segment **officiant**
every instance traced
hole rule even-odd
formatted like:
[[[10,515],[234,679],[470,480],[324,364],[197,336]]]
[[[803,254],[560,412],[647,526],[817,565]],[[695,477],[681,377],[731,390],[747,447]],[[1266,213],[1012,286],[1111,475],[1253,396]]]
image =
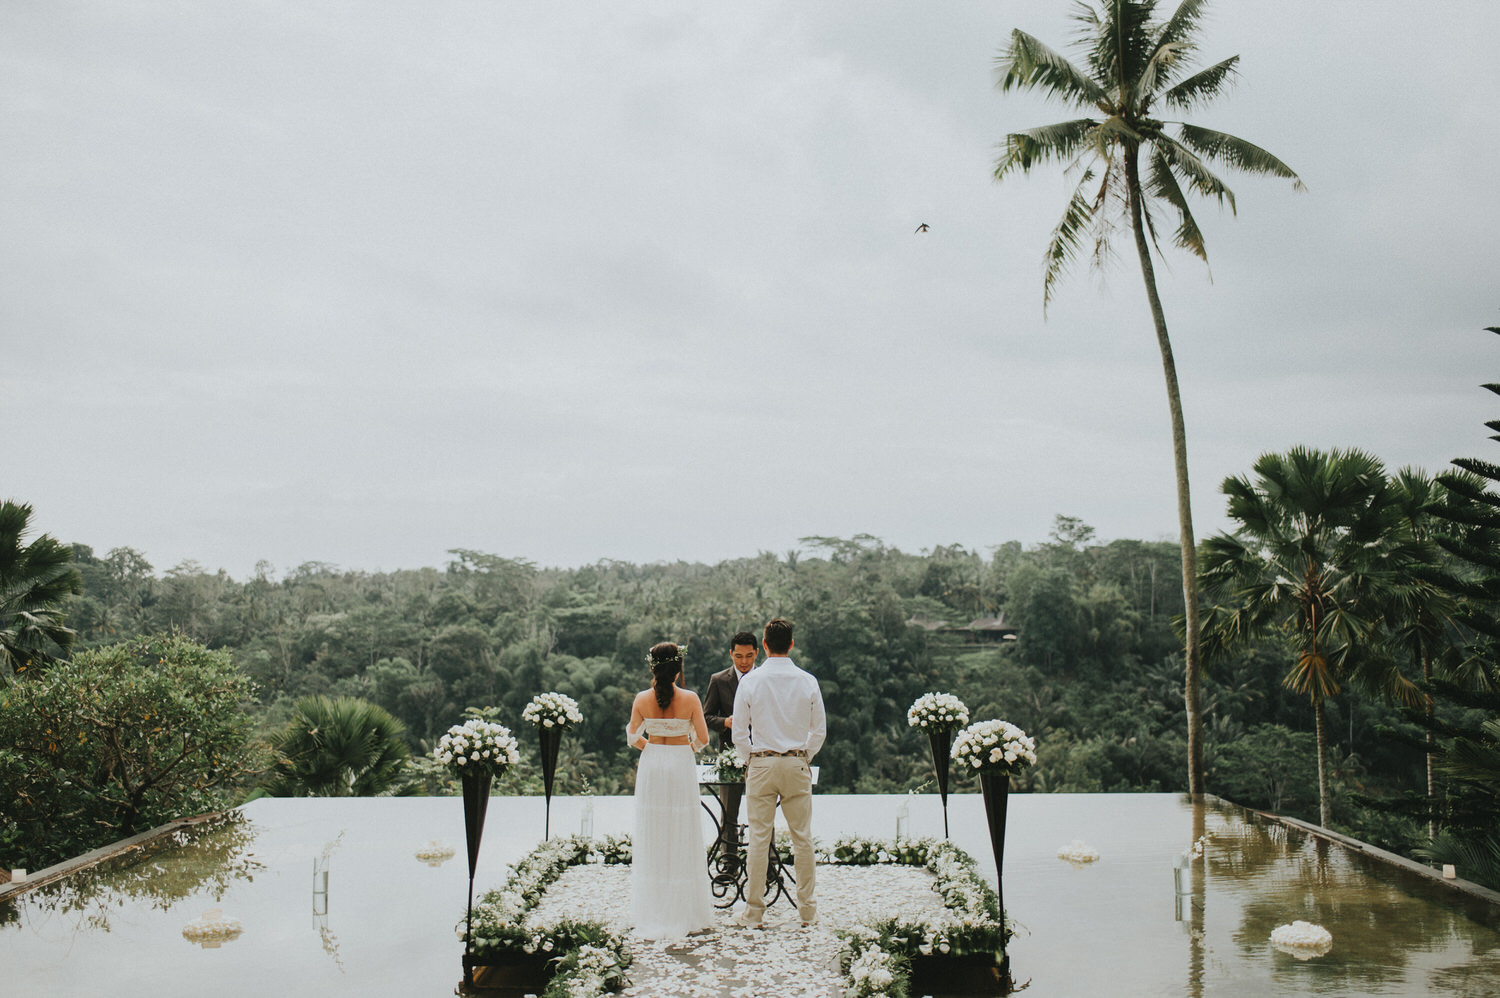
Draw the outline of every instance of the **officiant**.
[[[710,732],[717,733],[719,750],[732,749],[732,716],[735,697],[741,677],[749,673],[756,663],[759,647],[758,639],[749,631],[740,631],[730,639],[731,667],[711,675],[703,701],[705,718]],[[720,853],[727,857],[737,857],[738,821],[744,789],[742,785],[726,785],[719,788],[722,816],[720,835]]]

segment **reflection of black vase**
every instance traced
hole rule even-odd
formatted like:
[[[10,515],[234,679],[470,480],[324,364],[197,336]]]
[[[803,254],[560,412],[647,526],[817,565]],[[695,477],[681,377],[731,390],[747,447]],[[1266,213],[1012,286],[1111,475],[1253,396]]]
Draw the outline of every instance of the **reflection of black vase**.
[[[469,891],[468,912],[466,920],[466,954],[472,951],[472,916],[473,888],[481,839],[484,826],[492,778],[490,770],[477,768],[463,773],[461,778],[464,804],[464,812],[469,871]]]
[[[545,800],[544,839],[550,838],[550,802],[553,792],[562,728],[557,726],[551,727],[539,726],[541,760],[543,773]]]
[[[996,868],[996,891],[1002,918],[1005,912],[1003,897],[1003,862],[1009,783],[1009,773],[1002,770],[985,768],[979,774],[985,810]]]
[[[944,821],[944,835],[946,840],[949,834],[947,805],[953,729],[949,727],[930,727],[926,729],[932,754],[934,767],[942,804]]]

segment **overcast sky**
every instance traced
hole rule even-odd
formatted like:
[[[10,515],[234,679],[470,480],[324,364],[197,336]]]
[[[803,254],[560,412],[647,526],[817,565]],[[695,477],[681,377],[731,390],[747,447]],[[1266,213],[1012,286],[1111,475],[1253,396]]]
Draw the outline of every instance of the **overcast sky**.
[[[0,8],[0,418],[7,444],[0,495],[33,503],[36,528],[67,541],[138,548],[162,572],[189,558],[242,579],[263,559],[282,572],[314,559],[364,571],[442,565],[456,546],[556,565],[724,559],[797,548],[800,536],[872,534],[901,549],[1043,541],[1057,513],[1083,518],[1104,538],[1176,538],[1170,436],[1160,363],[1128,231],[1103,277],[1077,267],[1043,319],[1040,255],[1070,189],[1058,168],[994,184],[990,173],[1004,133],[1077,116],[1068,108],[994,90],[993,58],[1014,27],[1064,48],[1074,32],[1063,0],[904,3],[479,0],[201,2],[8,0]],[[1239,86],[1190,120],[1235,133],[1278,154],[1308,186],[1229,174],[1240,214],[1199,206],[1212,268],[1175,251],[1157,270],[1183,388],[1199,537],[1226,527],[1219,482],[1292,445],[1366,448],[1389,464],[1440,470],[1455,456],[1495,457],[1481,422],[1500,416],[1500,401],[1476,386],[1500,378],[1500,294],[1498,3],[1444,0],[1420,8],[1391,0],[1222,0],[1209,12],[1200,64],[1241,55]]]

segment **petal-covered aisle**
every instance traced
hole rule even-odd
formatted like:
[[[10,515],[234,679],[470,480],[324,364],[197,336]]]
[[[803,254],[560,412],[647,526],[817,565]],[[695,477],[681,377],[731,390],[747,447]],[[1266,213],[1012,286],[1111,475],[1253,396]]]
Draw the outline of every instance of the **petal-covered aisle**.
[[[898,912],[906,916],[928,915],[942,921],[945,913],[940,897],[932,890],[933,876],[924,869],[900,866],[851,866],[819,865],[817,875],[818,924],[804,929],[795,916],[795,907],[784,899],[768,909],[766,930],[751,930],[733,924],[734,910],[718,910],[718,925],[707,933],[681,940],[652,942],[632,937],[632,984],[625,995],[655,998],[760,998],[769,994],[789,998],[832,998],[843,992],[838,960],[841,943],[834,931],[859,922],[882,919]],[[629,926],[629,866],[574,866],[549,890],[531,918],[543,924],[562,918],[597,919],[622,927]]]

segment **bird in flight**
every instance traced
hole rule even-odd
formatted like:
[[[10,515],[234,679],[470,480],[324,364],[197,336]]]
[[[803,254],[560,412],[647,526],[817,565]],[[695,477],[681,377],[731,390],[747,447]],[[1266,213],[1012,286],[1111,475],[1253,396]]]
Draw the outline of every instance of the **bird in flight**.
[[[925,232],[929,230],[929,225],[926,223],[921,223],[914,232],[921,233]]]

